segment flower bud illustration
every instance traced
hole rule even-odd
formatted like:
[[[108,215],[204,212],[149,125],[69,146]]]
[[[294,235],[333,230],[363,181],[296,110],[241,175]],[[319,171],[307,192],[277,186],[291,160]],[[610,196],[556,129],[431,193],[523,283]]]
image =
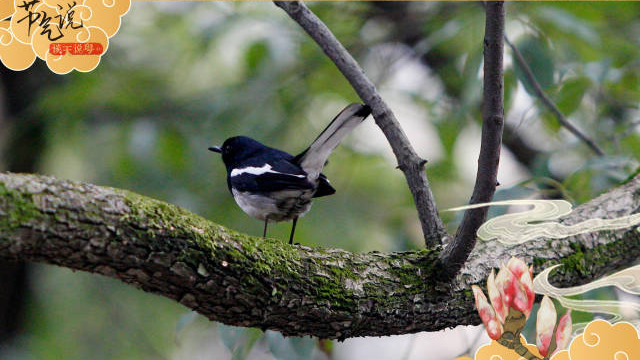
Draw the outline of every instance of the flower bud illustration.
[[[566,313],[559,320],[555,336],[556,336],[556,341],[557,347],[554,353],[560,350],[567,348],[571,338],[572,330],[571,309],[568,309]]]
[[[557,318],[555,307],[551,299],[545,295],[542,300],[537,314],[536,331],[536,343],[541,355],[545,356],[547,355]]]
[[[535,297],[533,289],[532,272],[532,268],[527,266],[525,262],[519,258],[513,257],[508,261],[507,266],[509,269],[519,281],[523,289],[526,294],[526,305],[521,303],[518,307],[522,308],[522,310],[518,308],[517,309],[525,313],[526,317],[528,318],[530,314],[533,304]],[[524,300],[524,296],[523,298],[522,295],[520,300]]]
[[[472,288],[475,300],[475,304],[479,314],[484,324],[490,338],[494,340],[498,339],[502,335],[503,329],[502,323],[499,321],[493,308],[489,303],[486,297],[481,289],[477,286],[473,284]]]
[[[488,278],[487,283],[488,296],[492,306],[495,311],[498,318],[501,323],[504,323],[508,313],[508,307],[505,303],[498,288],[495,280],[494,271],[492,270]]]
[[[510,307],[522,312],[528,317],[531,311],[534,299],[533,284],[529,270],[525,263],[521,260],[516,258],[512,258],[507,265],[503,265],[495,279],[496,285],[502,297],[507,309]]]
[[[503,265],[498,272],[495,279],[496,285],[499,291],[507,309],[509,308],[513,300],[513,293],[507,290],[512,287],[512,283],[514,282],[515,278],[513,274],[507,267]]]

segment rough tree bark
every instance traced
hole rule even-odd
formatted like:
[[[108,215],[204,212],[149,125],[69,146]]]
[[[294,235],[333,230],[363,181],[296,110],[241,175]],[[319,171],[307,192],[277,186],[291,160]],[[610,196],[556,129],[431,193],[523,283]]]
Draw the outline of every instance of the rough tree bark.
[[[232,325],[277,330],[286,335],[314,335],[322,338],[341,339],[358,336],[378,336],[438,330],[458,325],[479,324],[469,285],[482,283],[491,267],[495,267],[514,254],[534,264],[536,271],[558,262],[565,265],[553,278],[557,285],[573,285],[591,280],[634,263],[640,254],[640,235],[636,228],[587,234],[563,239],[543,239],[508,248],[496,242],[478,243],[458,278],[446,284],[435,283],[433,275],[439,271],[436,249],[384,254],[378,253],[357,254],[341,250],[292,246],[276,240],[251,237],[224,228],[176,206],[121,190],[36,175],[0,173],[0,258],[38,261],[110,276],[145,290],[173,299],[211,319]],[[566,223],[574,223],[593,217],[617,217],[632,214],[640,205],[640,176],[579,207],[562,221]]]

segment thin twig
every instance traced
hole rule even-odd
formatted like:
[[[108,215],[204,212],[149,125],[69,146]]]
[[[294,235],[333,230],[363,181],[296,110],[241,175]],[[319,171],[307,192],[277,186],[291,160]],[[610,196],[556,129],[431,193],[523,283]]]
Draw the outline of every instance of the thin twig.
[[[417,155],[392,111],[383,100],[360,66],[326,26],[302,1],[273,1],[277,6],[281,8],[307,32],[339,69],[363,101],[371,107],[376,124],[381,128],[392,148],[398,162],[398,167],[403,171],[416,205],[427,247],[438,246],[446,235],[446,231],[438,214],[436,206],[424,168],[426,161]]]
[[[490,202],[495,192],[497,184],[497,175],[500,153],[504,119],[504,105],[503,46],[505,14],[504,3],[499,1],[486,3],[486,19],[484,45],[484,90],[483,118],[481,144],[476,180],[470,204]],[[475,245],[477,230],[486,219],[488,207],[466,210],[454,240],[444,249],[441,258],[446,270],[443,274],[445,279],[455,275],[463,265]]]
[[[563,126],[583,142],[599,156],[604,156],[605,154],[601,148],[594,141],[584,134],[570,122],[567,119],[552,100],[545,94],[530,68],[520,52],[514,44],[510,42],[505,34],[504,40],[511,49],[515,56],[515,60],[522,69],[531,85],[532,85],[537,96],[542,102],[555,116],[562,126]]]

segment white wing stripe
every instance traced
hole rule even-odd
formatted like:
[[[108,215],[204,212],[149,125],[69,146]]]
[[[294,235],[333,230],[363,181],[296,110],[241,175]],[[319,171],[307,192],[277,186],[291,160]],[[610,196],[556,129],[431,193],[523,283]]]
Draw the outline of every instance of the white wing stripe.
[[[246,173],[254,175],[261,175],[267,173],[273,173],[291,176],[294,176],[300,178],[305,178],[307,175],[299,175],[280,172],[273,170],[270,164],[266,164],[261,167],[254,167],[250,166],[243,168],[239,169],[237,168],[232,170],[230,176],[233,177]]]

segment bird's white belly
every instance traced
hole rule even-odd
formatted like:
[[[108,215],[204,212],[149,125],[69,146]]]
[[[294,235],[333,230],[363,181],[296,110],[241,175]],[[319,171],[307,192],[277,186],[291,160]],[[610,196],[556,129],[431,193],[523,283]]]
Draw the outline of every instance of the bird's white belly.
[[[263,221],[268,218],[269,221],[274,222],[293,220],[293,218],[302,216],[310,210],[312,204],[311,200],[312,196],[312,192],[308,191],[288,190],[271,193],[271,196],[267,196],[232,190],[233,197],[240,208],[246,213],[252,217]]]

